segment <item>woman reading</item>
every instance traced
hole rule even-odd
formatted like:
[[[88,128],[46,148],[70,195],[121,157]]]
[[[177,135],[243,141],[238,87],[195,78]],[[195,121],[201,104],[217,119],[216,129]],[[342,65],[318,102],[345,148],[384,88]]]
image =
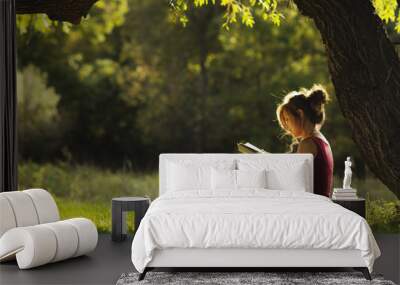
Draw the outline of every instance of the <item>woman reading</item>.
[[[325,111],[324,106],[329,100],[329,95],[321,85],[314,85],[311,89],[291,92],[285,96],[282,103],[278,105],[276,112],[279,124],[286,133],[291,136],[293,141],[292,146],[292,151],[298,153],[311,153],[314,157],[314,193],[330,197],[331,195],[333,183],[333,169],[334,165],[332,153],[329,143],[320,130],[325,120]],[[293,146],[298,147],[293,151]]]

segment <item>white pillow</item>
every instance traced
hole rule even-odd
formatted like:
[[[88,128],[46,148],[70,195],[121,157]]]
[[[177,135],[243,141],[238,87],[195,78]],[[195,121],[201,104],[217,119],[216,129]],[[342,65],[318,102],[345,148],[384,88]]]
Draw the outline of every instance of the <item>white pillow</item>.
[[[168,173],[167,186],[168,190],[173,191],[185,191],[207,189],[211,189],[211,179],[210,175],[211,167],[203,166],[182,165],[170,162],[169,161],[168,166]]]
[[[305,162],[301,162],[303,163],[298,163],[294,164],[289,168],[284,169],[286,170],[276,169],[272,169],[267,171],[267,175],[268,187],[269,189],[278,190],[301,191],[305,192],[307,188],[308,181],[308,177],[305,171]]]
[[[212,168],[211,172],[212,190],[239,190],[242,188],[266,188],[267,182],[266,170],[232,170],[216,169]]]
[[[218,190],[222,189],[235,190],[237,185],[236,180],[236,170],[224,169],[218,169],[212,168],[211,173],[211,180],[212,186],[211,186],[213,190]]]
[[[237,188],[267,188],[267,172],[264,168],[263,170],[236,170],[237,182]]]
[[[205,157],[194,159],[190,158],[166,160],[165,164],[166,170],[166,184],[165,186],[167,191],[175,191],[194,190],[211,191],[211,168],[222,169],[235,169],[236,163],[235,159],[210,159]]]
[[[255,159],[254,160],[238,159],[238,166],[239,170],[243,170],[252,171],[265,169],[267,178],[267,188],[274,190],[304,191],[307,191],[309,182],[309,170],[305,160],[295,161],[291,160]]]

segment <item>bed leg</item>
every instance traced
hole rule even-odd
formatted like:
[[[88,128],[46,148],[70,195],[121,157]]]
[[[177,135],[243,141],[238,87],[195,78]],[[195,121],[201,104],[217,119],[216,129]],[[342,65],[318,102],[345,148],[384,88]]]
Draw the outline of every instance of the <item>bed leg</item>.
[[[148,270],[148,268],[146,267],[143,272],[139,274],[138,281],[142,281],[145,277],[146,274]]]
[[[371,276],[367,267],[358,267],[353,269],[356,269],[354,270],[360,271],[362,272],[366,280],[372,280]]]
[[[363,267],[365,268],[362,268],[362,272],[364,276],[367,280],[372,280],[371,276],[367,267]]]

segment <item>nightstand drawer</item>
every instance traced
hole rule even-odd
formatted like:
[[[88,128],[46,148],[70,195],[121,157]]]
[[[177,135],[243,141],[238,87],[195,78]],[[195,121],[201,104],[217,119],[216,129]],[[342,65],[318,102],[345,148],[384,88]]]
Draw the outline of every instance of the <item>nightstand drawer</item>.
[[[350,210],[358,214],[364,218],[365,218],[366,212],[365,199],[359,198],[351,200],[340,200],[332,199],[333,202],[338,204],[344,207],[345,208]]]

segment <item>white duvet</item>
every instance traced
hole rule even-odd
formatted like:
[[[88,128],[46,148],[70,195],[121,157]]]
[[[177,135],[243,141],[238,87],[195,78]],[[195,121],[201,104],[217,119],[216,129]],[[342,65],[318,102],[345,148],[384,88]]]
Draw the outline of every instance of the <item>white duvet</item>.
[[[136,269],[141,273],[151,260],[155,249],[176,248],[272,248],[331,249],[359,249],[367,267],[371,273],[374,261],[380,255],[380,251],[365,219],[322,196],[305,192],[249,189],[231,192],[220,192],[218,196],[194,191],[171,192],[163,195],[154,201],[143,219],[134,238],[132,246],[132,261]]]

